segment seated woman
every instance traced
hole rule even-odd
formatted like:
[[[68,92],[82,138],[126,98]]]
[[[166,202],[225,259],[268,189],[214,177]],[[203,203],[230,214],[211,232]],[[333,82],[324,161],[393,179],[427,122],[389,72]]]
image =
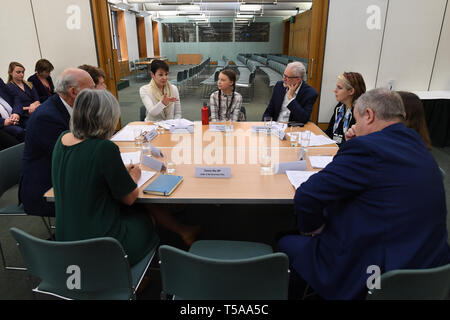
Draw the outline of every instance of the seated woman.
[[[431,151],[431,142],[427,126],[425,119],[424,110],[422,102],[419,97],[415,94],[410,92],[398,91],[398,92],[401,97],[404,104],[406,114],[406,118],[404,122],[407,127],[415,130],[422,138],[427,148]]]
[[[55,196],[56,228],[56,240],[61,241],[79,240],[98,237],[112,237],[117,239],[122,245],[128,256],[131,265],[137,264],[148,252],[152,246],[154,228],[151,216],[146,212],[133,211],[130,207],[136,200],[139,192],[137,184],[141,174],[139,167],[130,165],[125,167],[121,158],[119,148],[110,140],[120,116],[120,106],[112,94],[104,90],[83,90],[76,99],[70,124],[71,132],[64,132],[58,140],[53,151],[52,170],[52,179]]]
[[[100,68],[93,66],[85,64],[80,66],[77,68],[84,70],[89,73],[95,84],[95,89],[103,90],[107,90],[107,86],[105,82],[106,76],[105,72]]]
[[[177,87],[173,85],[168,81],[169,67],[164,61],[158,60],[154,60],[151,64],[151,75],[152,79],[150,83],[141,87],[140,90],[140,97],[146,109],[146,116],[145,121],[160,121],[172,119],[178,119],[182,117],[181,106],[179,99],[179,93]]]
[[[212,93],[210,99],[211,121],[238,121],[240,116],[242,101],[242,97],[239,93],[235,92],[236,75],[234,71],[230,69],[225,69],[220,72],[217,84],[219,90]]]
[[[14,97],[10,93],[6,85],[0,77],[0,130],[3,134],[1,139],[5,148],[16,144],[24,141],[25,136],[25,132],[23,128],[19,126],[20,113],[22,109],[21,105],[17,106],[14,103]]]
[[[7,86],[10,94],[14,97],[14,104],[21,107],[22,110],[18,111],[18,113],[12,113],[13,120],[20,120],[20,126],[24,128],[26,127],[26,123],[29,117],[40,104],[39,97],[37,92],[33,85],[29,82],[24,80],[24,75],[25,69],[21,63],[15,62],[11,62],[9,66],[8,73],[9,74]]]
[[[338,103],[334,109],[332,118],[330,120],[328,127],[325,132],[328,136],[336,142],[339,146],[345,142],[345,134],[350,127],[356,122],[353,116],[354,103],[366,90],[365,82],[361,74],[354,72],[346,72],[338,77],[337,83],[334,92]]]
[[[50,75],[54,68],[52,64],[48,60],[44,59],[37,60],[35,67],[35,71],[36,73],[28,78],[28,81],[32,83],[38,94],[40,103],[45,102],[51,95],[55,94],[53,81]]]

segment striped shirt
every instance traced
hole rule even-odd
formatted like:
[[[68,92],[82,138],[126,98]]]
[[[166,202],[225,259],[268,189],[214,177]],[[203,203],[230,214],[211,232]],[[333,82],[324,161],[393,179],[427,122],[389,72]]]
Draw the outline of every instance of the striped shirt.
[[[211,94],[210,99],[211,121],[225,121],[231,119],[231,121],[238,121],[241,107],[242,105],[242,96],[238,92],[234,92],[234,98],[231,102],[233,93],[227,94],[221,93],[221,101],[219,107],[219,101],[218,97],[219,91],[216,91]],[[229,116],[227,118],[227,112]]]

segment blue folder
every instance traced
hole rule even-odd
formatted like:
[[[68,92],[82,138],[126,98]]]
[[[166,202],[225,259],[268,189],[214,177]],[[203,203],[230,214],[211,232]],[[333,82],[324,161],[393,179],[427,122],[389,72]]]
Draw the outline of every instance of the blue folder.
[[[182,176],[172,175],[161,174],[151,183],[142,191],[146,194],[149,194],[167,196],[171,194],[182,181],[183,177]]]

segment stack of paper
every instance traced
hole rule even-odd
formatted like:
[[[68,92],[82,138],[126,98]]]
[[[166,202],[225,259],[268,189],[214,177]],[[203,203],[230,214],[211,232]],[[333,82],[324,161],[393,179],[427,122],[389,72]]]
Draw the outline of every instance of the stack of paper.
[[[156,124],[154,125],[160,126],[167,130],[170,130],[172,126],[175,126],[175,128],[180,129],[185,129],[190,126],[192,126],[195,124],[191,121],[186,119],[170,119],[172,120],[167,120],[154,123]]]
[[[147,131],[151,131],[152,129],[156,129],[156,126],[150,125],[128,125],[123,128],[110,139],[113,141],[118,141],[116,142],[125,141],[134,141],[134,130],[136,129],[140,129],[143,131],[141,132]]]
[[[141,172],[141,176],[137,184],[138,184],[138,188],[139,188],[144,184],[157,173],[155,172],[142,170]]]
[[[322,169],[326,167],[333,159],[333,156],[310,156],[309,159],[312,167],[314,168],[318,168]]]
[[[316,135],[313,133],[311,133],[310,142],[309,146],[318,146],[330,144],[336,144],[336,142],[328,137],[323,135]]]
[[[286,174],[291,184],[297,189],[300,185],[308,180],[310,176],[311,176],[318,172],[310,171],[286,171]]]

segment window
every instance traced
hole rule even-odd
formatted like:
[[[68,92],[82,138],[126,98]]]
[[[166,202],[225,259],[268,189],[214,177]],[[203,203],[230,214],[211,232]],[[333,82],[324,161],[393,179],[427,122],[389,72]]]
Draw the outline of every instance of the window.
[[[219,23],[198,24],[199,32],[199,42],[233,42],[232,35],[232,29],[233,25],[231,22],[227,23],[217,22]]]
[[[196,29],[195,24],[191,23],[162,23],[163,29],[162,28],[163,33],[163,42],[196,42]]]
[[[112,23],[113,36],[114,48],[117,49],[118,56],[118,60],[121,61],[122,60],[120,46],[120,42],[118,29],[117,12],[115,11],[111,11]]]
[[[242,23],[235,23],[235,42],[269,42],[270,26],[270,22],[250,22],[250,26],[246,23],[240,24]]]

